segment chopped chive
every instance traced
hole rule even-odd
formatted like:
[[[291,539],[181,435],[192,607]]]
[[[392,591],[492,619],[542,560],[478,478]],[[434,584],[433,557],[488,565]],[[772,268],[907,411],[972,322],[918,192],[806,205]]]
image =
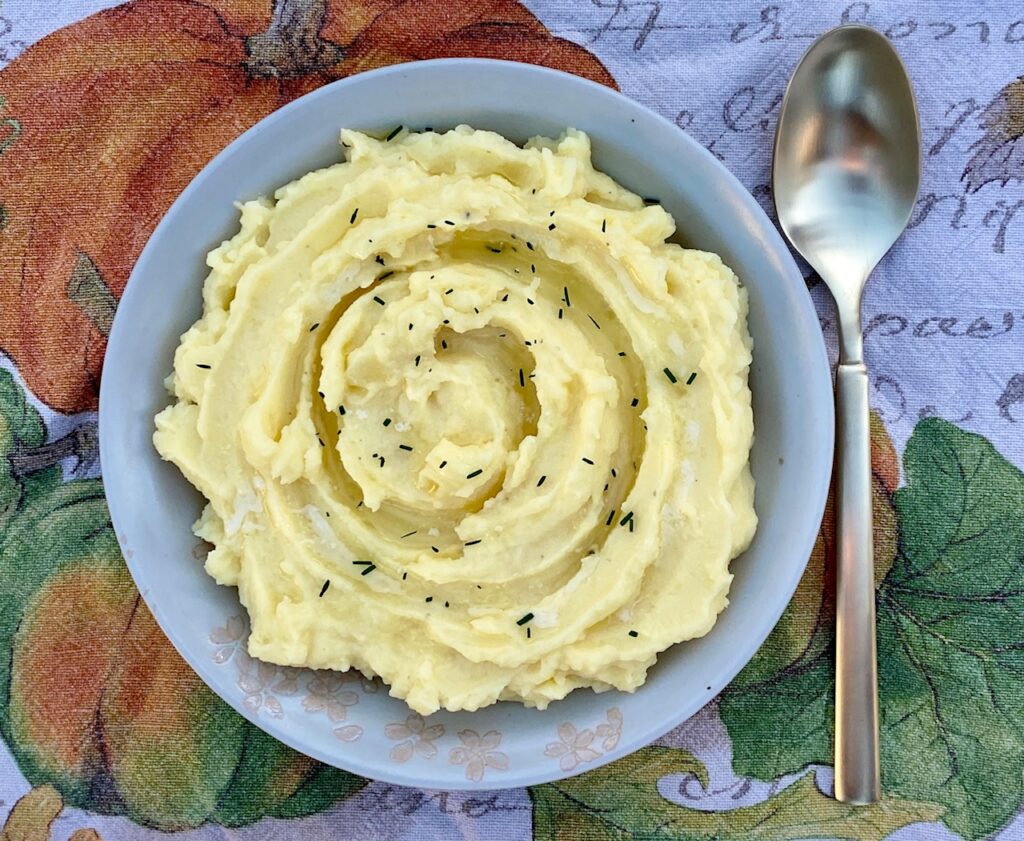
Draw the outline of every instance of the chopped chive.
[[[403,572],[402,577],[402,581],[407,580],[408,576],[408,572]]]
[[[529,627],[527,627],[526,631],[526,635],[528,639],[531,638],[531,628]]]
[[[612,468],[610,472],[611,472],[612,477],[615,478],[617,475],[616,469],[614,468]]]
[[[620,357],[625,357],[627,356],[626,352],[622,351],[623,352],[619,352],[618,355]]]
[[[594,463],[592,460],[586,457],[583,457],[582,460],[583,462],[588,464],[589,465],[593,465]]]
[[[520,626],[525,624],[534,618],[534,614],[532,612],[528,612],[519,619],[516,624]]]
[[[318,391],[318,395],[322,400],[325,396],[325,395],[323,391]]]
[[[631,402],[631,406],[634,407],[638,406],[639,400],[637,397],[634,397]]]
[[[403,126],[399,125],[390,132],[385,139],[385,142],[388,142],[395,138],[401,130]]]
[[[609,487],[609,483],[606,483],[603,488],[603,492],[607,492]]]
[[[551,223],[548,227],[548,231],[553,230],[556,228],[556,224],[555,223]]]
[[[503,302],[507,302],[509,297],[508,293],[507,293],[502,297],[501,301]]]
[[[493,253],[498,254],[502,253],[501,249],[490,246],[487,246],[487,250],[488,250]]]
[[[382,256],[378,254],[375,258],[375,263],[376,261],[379,265],[384,266],[385,262]]]
[[[563,296],[566,308],[571,308],[570,297],[568,291],[567,286],[563,286]]]
[[[378,458],[380,463],[379,465],[382,469],[385,464],[385,457],[382,456]]]
[[[455,222],[450,220],[444,220],[444,224],[451,226],[455,226]]]
[[[442,349],[445,349],[446,350],[448,346],[446,340],[442,340],[441,345],[442,345]]]
[[[328,589],[330,585],[330,580],[325,580],[319,593],[319,597],[322,598]]]
[[[534,248],[533,244],[529,241],[527,241],[526,244],[529,250],[533,251],[535,249]]]
[[[662,370],[671,383],[675,384],[678,381],[674,373],[667,367]]]
[[[628,633],[629,636],[634,638],[638,637],[638,632],[635,630],[630,630]]]
[[[365,576],[371,573],[376,569],[375,565],[371,564],[363,569],[360,575]]]
[[[562,308],[559,308],[558,313],[558,318],[560,321],[563,317],[563,312]]]
[[[393,270],[388,270],[388,271],[381,273],[377,278],[378,281],[381,281],[395,274]]]
[[[382,423],[383,427],[388,427],[391,423],[391,419],[389,418],[385,418]]]
[[[588,314],[588,317],[592,322],[599,331],[601,328],[597,321],[594,319],[592,315]]]
[[[686,385],[690,385],[695,379],[697,375],[697,372],[692,372],[686,381]]]
[[[525,382],[523,369],[521,367],[519,370],[519,377],[520,385],[521,387],[525,387]]]
[[[531,273],[536,273],[536,268],[535,264],[531,264],[530,269],[531,267]]]
[[[399,444],[399,449],[409,452],[413,452],[413,447],[410,446],[405,444]]]
[[[644,204],[648,205],[657,204],[661,203],[659,199],[654,197],[644,197],[643,200]]]
[[[551,210],[549,213],[549,217],[553,217],[555,214],[555,210]]]
[[[439,549],[437,547],[433,546],[430,546],[431,550],[435,553],[439,553]]]
[[[439,469],[443,469],[447,464],[447,460],[443,460],[439,465]]]
[[[354,223],[357,217],[359,210],[358,206],[351,215],[350,220],[350,224]]]
[[[319,322],[316,323],[315,323],[309,328],[309,332],[312,332],[316,330],[319,326]]]
[[[616,511],[614,508],[609,514],[606,522],[606,526],[610,526],[615,517]]]
[[[526,300],[529,305],[534,305],[535,302],[530,298],[528,297],[527,296]]]
[[[378,296],[374,296],[373,299],[375,302],[382,306],[384,306],[386,302]]]
[[[418,532],[415,530],[413,531],[412,531],[402,535],[400,539],[404,539],[414,535]]]
[[[420,363],[421,357],[422,356],[418,355],[415,358],[415,366],[419,367],[418,366]]]
[[[450,606],[450,605],[449,601],[445,601],[444,606],[445,608],[449,608]]]
[[[482,542],[481,539],[474,539],[476,540],[469,541],[464,544],[467,547],[476,545]]]
[[[425,598],[425,602],[428,603],[432,602],[433,601],[433,597],[431,596],[429,596]]]
[[[454,290],[453,288],[448,288],[450,289],[446,290],[444,294],[446,295],[450,295]]]
[[[320,446],[324,448],[325,444],[321,437],[319,435],[317,436]]]
[[[478,469],[466,475],[466,479],[470,479],[482,474],[483,470],[482,469]]]
[[[606,220],[605,218],[602,222],[601,230],[602,234],[606,232]]]
[[[619,525],[624,526],[631,522],[633,518],[633,512],[631,511],[620,520]]]
[[[429,229],[436,229],[437,225],[432,223],[428,223],[426,227]]]
[[[542,475],[539,479],[536,486],[539,487],[543,485],[546,479],[546,475]]]
[[[634,520],[630,520],[628,526],[629,524],[629,531],[632,533],[634,530],[634,525],[635,521]]]
[[[207,370],[211,369],[212,366],[208,364],[201,363],[197,363],[195,367],[202,369]]]
[[[372,565],[374,563],[368,560],[357,560],[352,562],[353,565],[362,566]]]

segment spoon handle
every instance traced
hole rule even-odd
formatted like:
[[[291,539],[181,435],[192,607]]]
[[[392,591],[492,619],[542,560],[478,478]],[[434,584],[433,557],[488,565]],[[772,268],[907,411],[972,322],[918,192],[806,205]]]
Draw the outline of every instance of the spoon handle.
[[[835,794],[839,801],[861,804],[876,802],[880,797],[879,733],[870,454],[868,375],[864,363],[839,363],[836,373],[837,444],[835,489],[836,493],[837,600],[835,732]]]

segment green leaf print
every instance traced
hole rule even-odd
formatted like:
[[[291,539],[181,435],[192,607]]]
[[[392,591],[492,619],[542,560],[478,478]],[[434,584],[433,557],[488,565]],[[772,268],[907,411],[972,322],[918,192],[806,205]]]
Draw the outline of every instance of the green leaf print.
[[[967,838],[980,838],[1003,826],[1019,807],[1024,793],[1024,632],[1024,474],[997,452],[987,440],[936,418],[919,422],[903,454],[906,485],[893,495],[900,532],[899,552],[878,593],[883,788],[891,794],[944,806],[943,822]],[[719,713],[733,738],[736,772],[770,780],[813,763],[832,763],[832,650],[828,647],[819,654],[792,662],[768,677],[726,690]]]
[[[685,751],[664,747],[648,747],[605,767],[577,777],[533,788],[529,791],[534,805],[534,841],[670,841],[740,841],[746,839],[789,841],[827,837],[852,841],[880,841],[898,828],[915,822],[935,820],[941,810],[931,805],[888,801],[867,808],[838,803],[820,792],[809,775],[762,803],[725,812],[711,812],[682,807],[667,800],[658,792],[658,781],[668,775],[692,774],[705,786],[708,772],[697,759]]]

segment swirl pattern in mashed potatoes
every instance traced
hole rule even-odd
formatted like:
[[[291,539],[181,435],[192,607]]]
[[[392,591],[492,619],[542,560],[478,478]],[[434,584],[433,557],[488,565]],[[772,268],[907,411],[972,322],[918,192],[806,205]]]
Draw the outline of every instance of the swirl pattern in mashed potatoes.
[[[250,654],[272,663],[378,674],[416,711],[473,709],[507,698],[542,707],[578,687],[635,689],[667,646],[707,633],[727,601],[730,560],[750,542],[756,522],[748,460],[753,430],[747,375],[751,354],[745,291],[718,256],[669,244],[674,220],[591,167],[589,137],[576,131],[519,147],[495,134],[462,127],[447,133],[400,134],[386,141],[348,130],[341,134],[347,161],[299,178],[267,199],[241,205],[241,231],[210,254],[202,318],[181,338],[170,383],[177,402],[156,417],[155,445],[209,500],[195,531],[214,545],[206,569],[219,583],[236,586],[251,618]]]

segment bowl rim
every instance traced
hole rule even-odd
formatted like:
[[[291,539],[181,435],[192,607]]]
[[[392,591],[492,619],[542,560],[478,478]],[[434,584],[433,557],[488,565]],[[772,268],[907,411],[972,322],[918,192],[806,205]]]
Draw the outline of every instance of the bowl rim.
[[[709,167],[714,168],[747,214],[760,222],[761,248],[779,260],[792,283],[804,283],[789,248],[765,211],[731,171],[704,146],[665,117],[615,89],[561,70],[514,61],[478,58],[441,58],[390,65],[333,81],[287,103],[255,123],[212,158],[175,199],[152,232],[128,276],[109,336],[102,369],[115,358],[127,320],[120,317],[142,293],[142,284],[133,280],[143,274],[158,242],[174,216],[182,211],[207,177],[269,125],[289,119],[292,113],[335,95],[337,91],[374,79],[452,67],[471,73],[488,69],[522,74],[539,87],[551,80],[578,85],[582,92],[608,98],[618,107],[667,127]],[[764,613],[764,620],[745,646],[734,648],[731,656],[719,662],[717,680],[694,700],[680,702],[674,715],[654,717],[642,730],[596,759],[565,773],[553,762],[554,773],[539,771],[536,765],[518,773],[478,782],[445,780],[446,790],[498,790],[547,783],[589,772],[646,746],[692,717],[716,697],[754,656],[775,627],[801,579],[817,537],[830,486],[835,432],[830,366],[823,334],[819,334],[816,344],[818,390],[830,396],[817,407],[826,413],[819,425],[823,463],[815,486],[805,487],[809,514],[801,530],[793,532],[789,545],[804,560],[793,564],[782,589],[788,595]],[[221,693],[216,669],[204,659],[190,656],[173,620],[152,600],[144,566],[124,542],[126,520],[119,514],[117,473],[108,469],[112,439],[112,410],[103,410],[114,403],[112,378],[101,375],[99,398],[99,429],[101,473],[113,529],[131,576],[157,624],[185,662],[216,696],[253,724],[295,750],[324,763],[371,780],[420,788],[438,788],[418,773],[405,773],[402,766],[389,766],[385,772],[350,755],[338,756],[294,737],[282,720],[269,719],[247,709],[238,697]],[[800,311],[794,319],[819,321],[809,293],[798,297]]]

